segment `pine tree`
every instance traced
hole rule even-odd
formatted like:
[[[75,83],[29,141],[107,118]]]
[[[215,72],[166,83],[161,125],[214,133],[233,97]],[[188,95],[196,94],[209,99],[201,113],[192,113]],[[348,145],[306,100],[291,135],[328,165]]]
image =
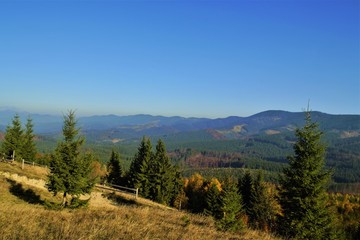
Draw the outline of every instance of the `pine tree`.
[[[280,177],[280,201],[283,211],[283,217],[279,220],[280,228],[280,233],[287,238],[302,239],[329,239],[333,238],[332,225],[332,219],[327,206],[327,200],[326,189],[331,176],[330,171],[324,170],[325,147],[321,142],[321,137],[323,133],[318,129],[318,124],[311,120],[310,112],[306,111],[305,127],[296,130],[297,141],[294,145],[294,155],[288,158],[290,165],[283,170],[283,176]]]
[[[242,217],[243,209],[241,196],[238,192],[237,185],[229,181],[225,183],[221,197],[221,207],[222,217],[216,221],[219,229],[225,231],[230,231],[237,232],[241,230],[245,227]]]
[[[206,213],[214,217],[214,219],[221,219],[223,215],[222,211],[221,210],[221,186],[220,182],[216,179],[212,179],[212,180],[208,185],[206,188],[205,199],[206,205],[205,209],[205,213]]]
[[[275,221],[276,211],[274,204],[273,205],[274,199],[267,192],[266,186],[264,184],[263,180],[263,176],[261,172],[258,172],[257,176],[253,181],[253,190],[250,197],[251,207],[249,210],[249,221],[250,225],[254,228],[263,230],[268,231],[273,227]]]
[[[77,122],[75,119],[75,115],[74,111],[69,111],[68,115],[64,117],[63,135],[64,137],[63,141],[59,143],[51,157],[50,168],[50,172],[47,185],[49,191],[54,193],[55,196],[58,192],[63,192],[63,201],[62,205],[64,206],[68,205],[67,200],[67,195],[77,198],[82,194],[86,193],[90,193],[94,184],[94,179],[90,179],[91,169],[93,158],[91,154],[82,155],[80,151],[85,140],[82,136],[78,136],[80,129],[76,127]]]
[[[244,175],[244,176],[240,177],[238,182],[239,192],[241,194],[243,206],[245,211],[248,216],[250,215],[250,211],[252,207],[251,196],[254,190],[253,187],[253,180],[249,170],[247,170]]]
[[[25,127],[26,127],[23,138],[22,155],[23,158],[28,161],[34,161],[37,152],[35,142],[34,144],[34,140],[33,125],[32,120],[30,117],[27,119],[27,123]]]
[[[10,159],[15,154],[16,159],[21,159],[22,157],[23,143],[23,137],[24,139],[22,125],[18,114],[16,114],[13,119],[12,121],[12,125],[8,125],[6,129],[6,131],[2,145],[2,151],[5,155],[6,158]]]
[[[122,183],[122,178],[123,172],[120,163],[120,154],[117,152],[113,150],[112,151],[110,159],[110,160],[107,167],[108,167],[108,171],[107,180],[109,183],[117,185],[121,185]]]
[[[174,191],[176,180],[176,173],[175,168],[171,165],[169,157],[167,156],[165,144],[162,140],[158,140],[158,142],[156,146],[156,150],[155,154],[151,160],[149,164],[149,170],[150,192],[149,194],[151,199],[160,203],[169,204],[171,199],[175,197],[174,195]]]
[[[129,185],[135,188],[139,188],[139,192],[143,197],[148,198],[149,196],[150,185],[149,176],[149,165],[152,158],[152,147],[150,139],[143,137],[143,138],[138,149],[138,151],[133,160],[130,167],[129,174]]]

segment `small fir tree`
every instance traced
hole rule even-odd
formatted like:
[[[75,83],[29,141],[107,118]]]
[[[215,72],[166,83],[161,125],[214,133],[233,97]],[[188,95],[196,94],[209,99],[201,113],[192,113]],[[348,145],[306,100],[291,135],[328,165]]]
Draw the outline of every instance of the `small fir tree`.
[[[220,199],[221,203],[221,207],[222,217],[216,221],[219,229],[225,231],[230,231],[237,232],[242,230],[245,226],[242,216],[243,212],[242,201],[241,196],[238,192],[237,185],[231,182],[232,181],[227,181],[224,185],[223,191]]]
[[[107,166],[108,167],[108,171],[107,180],[109,183],[117,185],[121,185],[122,183],[122,177],[123,173],[122,168],[120,162],[120,154],[117,152],[113,150],[112,151],[110,159],[110,160]]]
[[[139,194],[148,199],[149,195],[150,186],[149,175],[149,165],[153,156],[152,151],[152,147],[150,139],[143,137],[143,138],[138,149],[138,151],[134,158],[130,166],[129,173],[129,185],[135,188],[139,188]]]
[[[33,126],[32,119],[29,117],[27,120],[26,127],[25,125],[25,130],[23,138],[22,155],[23,158],[28,161],[34,161],[37,152],[36,147],[34,140]]]
[[[2,145],[2,151],[5,155],[5,157],[9,159],[13,157],[15,153],[15,158],[21,159],[22,157],[23,143],[24,135],[23,137],[24,132],[22,128],[22,126],[19,115],[17,113],[12,120],[12,124],[7,126],[6,131]]]
[[[171,199],[174,197],[174,189],[176,181],[175,176],[176,178],[176,173],[174,167],[171,165],[169,157],[167,156],[166,149],[165,145],[162,140],[159,140],[156,146],[156,151],[153,157],[150,162],[149,174],[150,186],[150,199],[165,204],[169,204]]]
[[[249,216],[250,215],[250,211],[252,207],[252,204],[251,197],[254,190],[253,187],[253,179],[251,175],[249,170],[247,170],[244,175],[244,176],[240,177],[238,182],[239,192],[241,194],[243,206],[246,214]]]
[[[283,217],[279,218],[280,233],[287,238],[302,239],[333,239],[333,234],[332,219],[328,208],[326,190],[330,179],[331,173],[324,168],[325,162],[325,147],[321,142],[321,137],[323,133],[318,129],[318,124],[311,120],[310,112],[306,111],[305,127],[296,130],[297,141],[294,145],[294,155],[288,158],[290,165],[283,170],[283,174],[280,178],[280,201],[283,211]]]
[[[208,185],[206,188],[205,199],[206,205],[205,209],[205,213],[206,213],[212,216],[217,220],[222,218],[223,214],[221,210],[221,186],[220,182],[216,179],[213,179]]]
[[[90,175],[92,170],[91,165],[93,161],[93,156],[90,154],[81,155],[80,151],[85,139],[82,137],[78,136],[80,129],[76,128],[75,111],[69,111],[68,115],[64,117],[64,121],[63,132],[64,140],[60,142],[51,157],[50,168],[50,172],[47,185],[49,191],[54,193],[55,196],[58,192],[63,192],[63,200],[62,205],[67,207],[67,195],[71,195],[73,197],[78,198],[80,194],[90,193],[94,184],[94,179],[90,179]]]
[[[262,172],[258,172],[257,176],[253,181],[253,190],[250,197],[251,207],[249,210],[249,223],[253,228],[260,229],[265,231],[269,231],[273,226],[275,221],[276,211],[276,206],[273,197],[268,194],[267,189],[263,181],[263,177]]]

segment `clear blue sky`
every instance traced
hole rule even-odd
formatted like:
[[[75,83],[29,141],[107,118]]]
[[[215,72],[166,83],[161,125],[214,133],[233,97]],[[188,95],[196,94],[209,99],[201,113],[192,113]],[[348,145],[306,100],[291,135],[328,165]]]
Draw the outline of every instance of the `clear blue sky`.
[[[13,107],[31,112],[60,114],[70,109],[76,109],[78,115],[111,114],[124,115],[142,113],[170,116],[174,115],[202,117],[248,116],[264,110],[276,109],[296,112],[306,108],[309,98],[311,109],[334,114],[360,114],[359,43],[359,1],[343,0],[334,1],[320,0],[286,1],[109,1],[8,1],[0,0],[0,108]]]

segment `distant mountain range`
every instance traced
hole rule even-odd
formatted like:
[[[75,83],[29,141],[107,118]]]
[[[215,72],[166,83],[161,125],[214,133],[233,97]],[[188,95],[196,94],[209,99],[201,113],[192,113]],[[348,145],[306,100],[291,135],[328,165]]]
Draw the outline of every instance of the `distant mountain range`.
[[[144,115],[145,114],[126,116],[108,115],[84,117],[80,117],[78,121],[83,133],[93,140],[101,141],[106,140],[120,140],[138,138],[142,136],[169,136],[184,135],[184,133],[191,133],[193,137],[196,132],[204,138],[204,133],[208,138],[221,139],[237,139],[256,134],[264,134],[271,135],[291,131],[304,124],[304,112],[291,112],[275,110],[270,110],[247,117],[241,117],[233,116],[225,118],[212,119],[204,118],[197,118],[171,117]],[[51,135],[60,133],[63,125],[63,116],[39,114],[33,114],[25,112],[17,112],[13,110],[2,110],[0,113],[0,131],[5,131],[7,125],[9,125],[15,114],[19,114],[23,124],[29,116],[33,119],[35,133],[41,135]],[[335,115],[318,112],[312,112],[312,119],[320,123],[320,128],[326,132],[332,132],[343,138],[350,137],[355,137],[360,135],[360,115]]]

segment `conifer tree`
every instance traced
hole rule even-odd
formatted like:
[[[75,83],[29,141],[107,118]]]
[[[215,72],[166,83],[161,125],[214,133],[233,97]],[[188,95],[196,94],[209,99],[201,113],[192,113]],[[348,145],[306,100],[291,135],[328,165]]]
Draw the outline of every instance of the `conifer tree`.
[[[70,195],[76,198],[85,193],[90,193],[94,184],[94,179],[90,179],[91,169],[93,158],[91,154],[82,155],[80,151],[85,140],[82,136],[78,136],[80,129],[76,127],[77,122],[75,119],[75,111],[69,111],[68,115],[64,117],[63,135],[64,137],[63,141],[59,142],[55,151],[51,156],[50,169],[47,186],[49,191],[54,193],[55,196],[58,192],[63,192],[63,201],[62,205],[64,206],[68,205],[67,200],[67,195]]]
[[[173,167],[170,163],[170,159],[167,155],[165,145],[162,140],[158,140],[158,142],[156,146],[156,150],[155,155],[151,159],[149,165],[149,178],[150,184],[149,195],[152,200],[162,203],[168,204],[173,196],[173,189],[175,186],[175,172]]]
[[[244,175],[244,176],[240,177],[238,182],[239,192],[241,194],[243,206],[244,209],[246,214],[249,216],[250,215],[250,211],[252,207],[252,204],[251,197],[254,190],[253,187],[253,180],[249,170],[247,170]]]
[[[121,185],[122,183],[122,179],[123,171],[121,167],[120,160],[120,154],[117,152],[113,150],[112,151],[110,159],[110,160],[107,167],[108,167],[108,171],[107,180],[109,183],[117,185]]]
[[[324,170],[325,160],[325,148],[321,141],[322,132],[318,128],[318,124],[311,120],[310,112],[306,111],[305,127],[296,130],[297,141],[294,145],[294,155],[289,157],[289,166],[283,169],[283,174],[280,178],[280,201],[283,211],[283,217],[279,220],[280,228],[280,233],[287,238],[296,239],[330,239],[334,237],[332,229],[332,219],[327,204],[326,188],[330,179],[330,171]]]
[[[150,185],[149,176],[149,165],[151,160],[153,156],[152,151],[152,147],[150,139],[143,137],[137,152],[131,164],[129,171],[129,182],[130,186],[135,188],[139,188],[139,192],[143,197],[148,198],[149,196]]]
[[[17,113],[12,120],[12,124],[7,126],[6,131],[2,145],[2,151],[5,155],[5,157],[10,159],[13,155],[15,152],[15,157],[19,159],[23,158],[22,157],[23,143],[23,136],[24,132],[23,131],[22,126],[19,115]]]
[[[35,142],[34,144],[34,139],[33,126],[32,119],[29,117],[28,116],[26,127],[25,125],[25,130],[23,138],[22,155],[23,158],[28,161],[34,161],[37,152]]]
[[[274,199],[267,192],[266,186],[264,184],[263,179],[263,175],[259,171],[255,179],[253,179],[253,189],[251,193],[250,200],[250,204],[251,208],[249,210],[249,221],[250,225],[254,228],[263,230],[268,231],[273,227],[275,221],[276,211],[274,204],[273,205]]]
[[[208,184],[207,189],[205,196],[206,200],[204,201],[206,202],[205,213],[207,213],[214,217],[216,219],[221,219],[223,215],[222,211],[221,210],[221,186],[220,182],[216,179],[214,179]]]
[[[243,209],[241,196],[238,192],[237,185],[229,181],[225,183],[221,197],[221,209],[222,217],[219,219],[217,221],[218,228],[225,231],[231,231],[236,232],[242,230],[245,226],[242,217]]]

